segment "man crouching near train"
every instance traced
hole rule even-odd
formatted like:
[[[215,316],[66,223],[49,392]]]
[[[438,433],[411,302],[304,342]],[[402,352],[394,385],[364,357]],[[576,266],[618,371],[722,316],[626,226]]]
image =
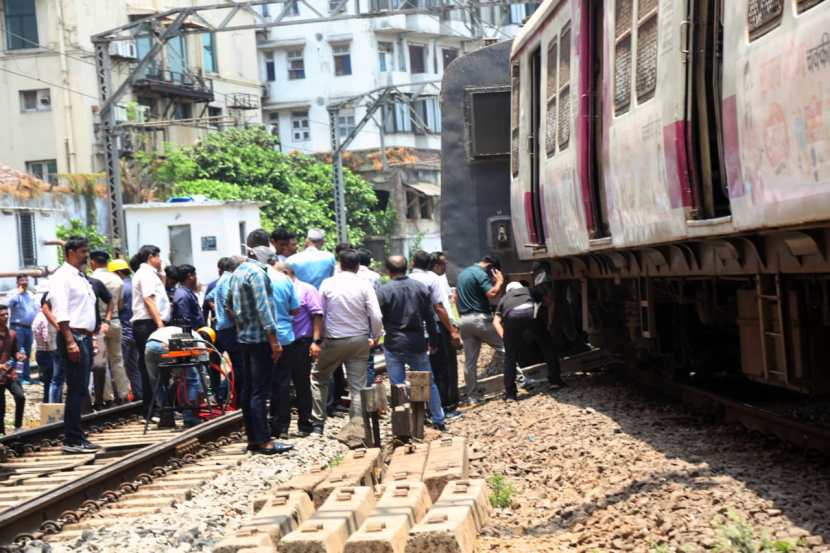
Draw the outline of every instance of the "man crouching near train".
[[[504,379],[505,394],[503,398],[507,401],[515,401],[517,397],[516,377],[519,352],[528,345],[535,345],[541,351],[548,370],[548,378],[551,388],[558,388],[562,386],[559,361],[548,327],[549,319],[548,314],[552,308],[548,303],[538,290],[532,290],[518,282],[512,282],[507,285],[505,294],[499,303],[493,321],[494,328],[503,339],[505,350]]]

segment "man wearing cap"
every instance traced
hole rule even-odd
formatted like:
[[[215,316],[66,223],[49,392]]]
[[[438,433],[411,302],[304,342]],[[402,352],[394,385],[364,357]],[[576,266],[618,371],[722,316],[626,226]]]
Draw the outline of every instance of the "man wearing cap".
[[[96,338],[99,348],[105,350],[105,354],[108,361],[111,378],[107,378],[104,393],[105,397],[115,396],[116,402],[121,403],[127,401],[130,389],[129,381],[124,364],[121,346],[122,330],[120,319],[116,316],[123,307],[123,280],[117,275],[109,270],[108,265],[111,256],[105,251],[97,250],[90,253],[90,266],[92,270],[91,278],[98,281],[104,285],[112,297],[110,304],[105,306],[99,302],[98,307],[101,318],[101,326]],[[113,382],[115,387],[115,395],[111,389]]]
[[[496,351],[493,361],[500,373],[503,365],[504,349],[503,342],[493,325],[490,301],[499,296],[504,284],[504,278],[500,270],[500,264],[497,258],[487,255],[477,263],[465,269],[459,274],[457,282],[457,307],[461,316],[460,328],[465,358],[465,381],[468,402],[474,404],[480,402],[480,396],[477,389],[477,365],[482,341],[493,347]]]
[[[310,229],[307,234],[304,251],[289,256],[286,262],[292,269],[299,280],[311,284],[318,289],[324,280],[332,276],[335,271],[335,258],[333,254],[321,250],[325,239],[325,232],[320,229]]]

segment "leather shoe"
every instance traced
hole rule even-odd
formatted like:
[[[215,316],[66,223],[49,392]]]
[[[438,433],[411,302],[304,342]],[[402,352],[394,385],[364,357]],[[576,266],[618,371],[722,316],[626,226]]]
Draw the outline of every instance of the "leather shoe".
[[[271,455],[284,453],[293,449],[294,445],[279,442],[275,442],[270,445],[249,445],[247,449],[253,453],[258,454]]]

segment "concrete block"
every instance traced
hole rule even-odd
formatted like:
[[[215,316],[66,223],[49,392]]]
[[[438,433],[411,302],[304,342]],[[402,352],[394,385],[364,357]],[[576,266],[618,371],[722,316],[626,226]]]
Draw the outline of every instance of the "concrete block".
[[[317,468],[309,472],[293,477],[288,481],[277,486],[277,491],[292,490],[300,490],[304,491],[311,497],[314,488],[329,477],[330,471],[325,469]]]
[[[409,396],[411,402],[428,402],[430,397],[431,385],[431,371],[411,371],[407,374],[410,385]]]
[[[281,538],[297,528],[303,522],[313,514],[314,507],[307,493],[301,490],[290,490],[278,492],[269,498],[255,516],[243,522],[239,530],[268,534],[274,543],[278,542]]]
[[[321,506],[329,496],[333,489],[340,487],[371,486],[379,483],[383,467],[383,463],[380,449],[376,448],[352,450],[346,453],[341,463],[332,469],[327,477],[314,488],[312,495],[315,507]]]
[[[279,542],[278,551],[282,553],[343,553],[347,538],[360,527],[375,507],[376,502],[373,487],[341,487],[334,489],[325,502],[311,518],[307,520],[296,530],[287,535]]]
[[[409,529],[422,519],[431,505],[427,488],[421,481],[389,483],[385,486],[385,490],[375,509],[356,533],[349,538],[346,544],[345,553],[404,553]]]
[[[449,483],[438,500],[422,521],[410,530],[405,553],[473,553],[477,536],[489,517],[488,489],[484,480],[462,480]]]
[[[396,448],[391,457],[386,473],[386,482],[392,482],[407,480],[422,481],[429,451],[429,444],[423,443],[418,444],[409,444]]]
[[[412,426],[412,420],[411,409],[409,405],[400,405],[393,408],[391,422],[393,436],[401,438],[409,438],[412,433],[411,424]]]
[[[431,442],[423,479],[429,489],[432,502],[436,502],[448,481],[468,478],[469,470],[469,463],[467,447],[465,438],[456,436],[449,436]]]
[[[214,546],[213,553],[236,553],[241,550],[253,548],[270,548],[270,551],[274,551],[274,544],[270,536],[265,533],[254,533],[246,535],[235,535],[224,539]]]

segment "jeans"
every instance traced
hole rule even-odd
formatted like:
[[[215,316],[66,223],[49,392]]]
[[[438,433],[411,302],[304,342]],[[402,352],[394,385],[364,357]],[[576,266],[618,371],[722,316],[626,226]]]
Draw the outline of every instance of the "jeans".
[[[156,405],[161,405],[162,413],[171,415],[175,404],[173,400],[174,394],[178,394],[178,388],[170,391],[170,370],[160,367],[161,355],[167,351],[167,347],[163,343],[156,340],[148,340],[145,349],[145,359],[148,375],[151,385],[150,390],[155,390],[158,385],[158,392],[155,398]],[[198,371],[196,367],[192,366],[186,369],[185,383],[188,407],[183,409],[183,416],[185,424],[189,425],[198,422],[198,402],[201,385]]]
[[[49,391],[49,403],[63,403],[63,392],[65,381],[65,370],[64,363],[59,351],[55,350],[53,357],[53,371]]]
[[[560,382],[560,373],[559,360],[556,352],[552,345],[553,341],[542,321],[533,318],[533,309],[515,310],[504,319],[504,341],[506,353],[505,357],[504,376],[505,396],[509,398],[515,398],[517,394],[516,377],[519,351],[528,343],[535,343],[541,350],[547,365],[549,382],[554,383]]]
[[[231,360],[234,382],[234,397],[233,406],[237,408],[240,406],[243,358],[239,343],[237,339],[237,332],[235,328],[231,328],[218,330],[216,344],[217,348],[222,352],[227,352]]]
[[[270,395],[273,364],[270,345],[266,343],[249,344],[240,343],[242,358],[241,370],[237,370],[241,377],[241,393],[238,400],[242,410],[245,429],[249,445],[259,445],[267,442],[270,438],[270,431],[267,414],[267,403]]]
[[[298,414],[298,429],[304,431],[311,431],[311,409],[312,403],[310,381],[311,360],[309,354],[311,338],[300,338],[285,347],[281,356],[276,365],[272,385],[271,406],[271,424],[272,432],[277,436],[282,430],[287,430],[290,424],[290,383],[294,384]]]
[[[15,403],[15,412],[14,423],[15,429],[20,428],[23,422],[24,409],[25,405],[25,395],[21,385],[17,380],[9,380],[0,386],[0,418],[0,435],[5,434],[5,423],[6,401],[5,391],[8,390],[11,394]]]
[[[38,350],[36,352],[36,360],[40,375],[40,379],[43,385],[44,393],[43,398],[43,403],[49,403],[50,393],[50,389],[56,361],[55,360],[56,355],[54,351]]]
[[[441,324],[439,328],[440,334],[438,351],[430,356],[430,362],[443,405],[445,410],[452,410],[456,408],[459,401],[457,352],[452,342],[451,333]]]
[[[15,330],[17,336],[18,348],[24,349],[25,353],[25,359],[23,363],[23,373],[17,376],[24,381],[28,382],[30,379],[30,360],[33,338],[31,327],[14,323],[10,326]]]
[[[58,351],[65,373],[67,388],[64,412],[64,444],[76,445],[86,439],[81,427],[82,406],[88,397],[88,392],[91,369],[92,347],[92,337],[87,334],[72,332],[80,351],[80,358],[78,362],[74,362],[69,359],[66,341],[62,333],[58,333]]]
[[[149,381],[145,358],[145,350],[148,338],[157,328],[155,321],[148,319],[133,321],[133,329],[136,347],[138,354],[138,367],[141,375],[142,389],[145,393],[142,394],[143,409],[146,414],[148,412],[153,399],[151,397],[153,388]]]
[[[139,357],[135,341],[131,338],[121,342],[122,357],[124,362],[125,370],[133,395],[133,400],[140,400],[142,397],[142,381],[138,363]]]
[[[431,372],[430,385],[430,389],[429,408],[432,420],[436,424],[440,424],[444,422],[444,411],[441,402],[441,397],[437,387],[435,378],[431,371],[431,368],[427,352],[392,352],[387,349],[384,353],[386,362],[386,366],[390,381],[392,385],[397,385],[404,384],[406,378],[405,369],[405,365],[409,365],[411,371]]]
[[[312,421],[314,425],[321,426],[325,423],[326,415],[326,400],[329,390],[329,381],[335,370],[339,370],[345,362],[351,401],[349,411],[351,420],[362,418],[360,396],[360,391],[366,384],[367,359],[369,354],[369,341],[367,336],[357,336],[339,339],[326,339],[323,344],[319,359],[311,371],[312,411]]]
[[[501,338],[496,331],[489,314],[477,313],[462,314],[460,325],[460,329],[465,357],[465,366],[464,371],[467,396],[471,398],[479,398],[477,387],[478,380],[477,371],[477,365],[482,342],[486,343],[493,347],[496,351],[493,362],[498,371],[502,373],[504,358],[504,346]]]

